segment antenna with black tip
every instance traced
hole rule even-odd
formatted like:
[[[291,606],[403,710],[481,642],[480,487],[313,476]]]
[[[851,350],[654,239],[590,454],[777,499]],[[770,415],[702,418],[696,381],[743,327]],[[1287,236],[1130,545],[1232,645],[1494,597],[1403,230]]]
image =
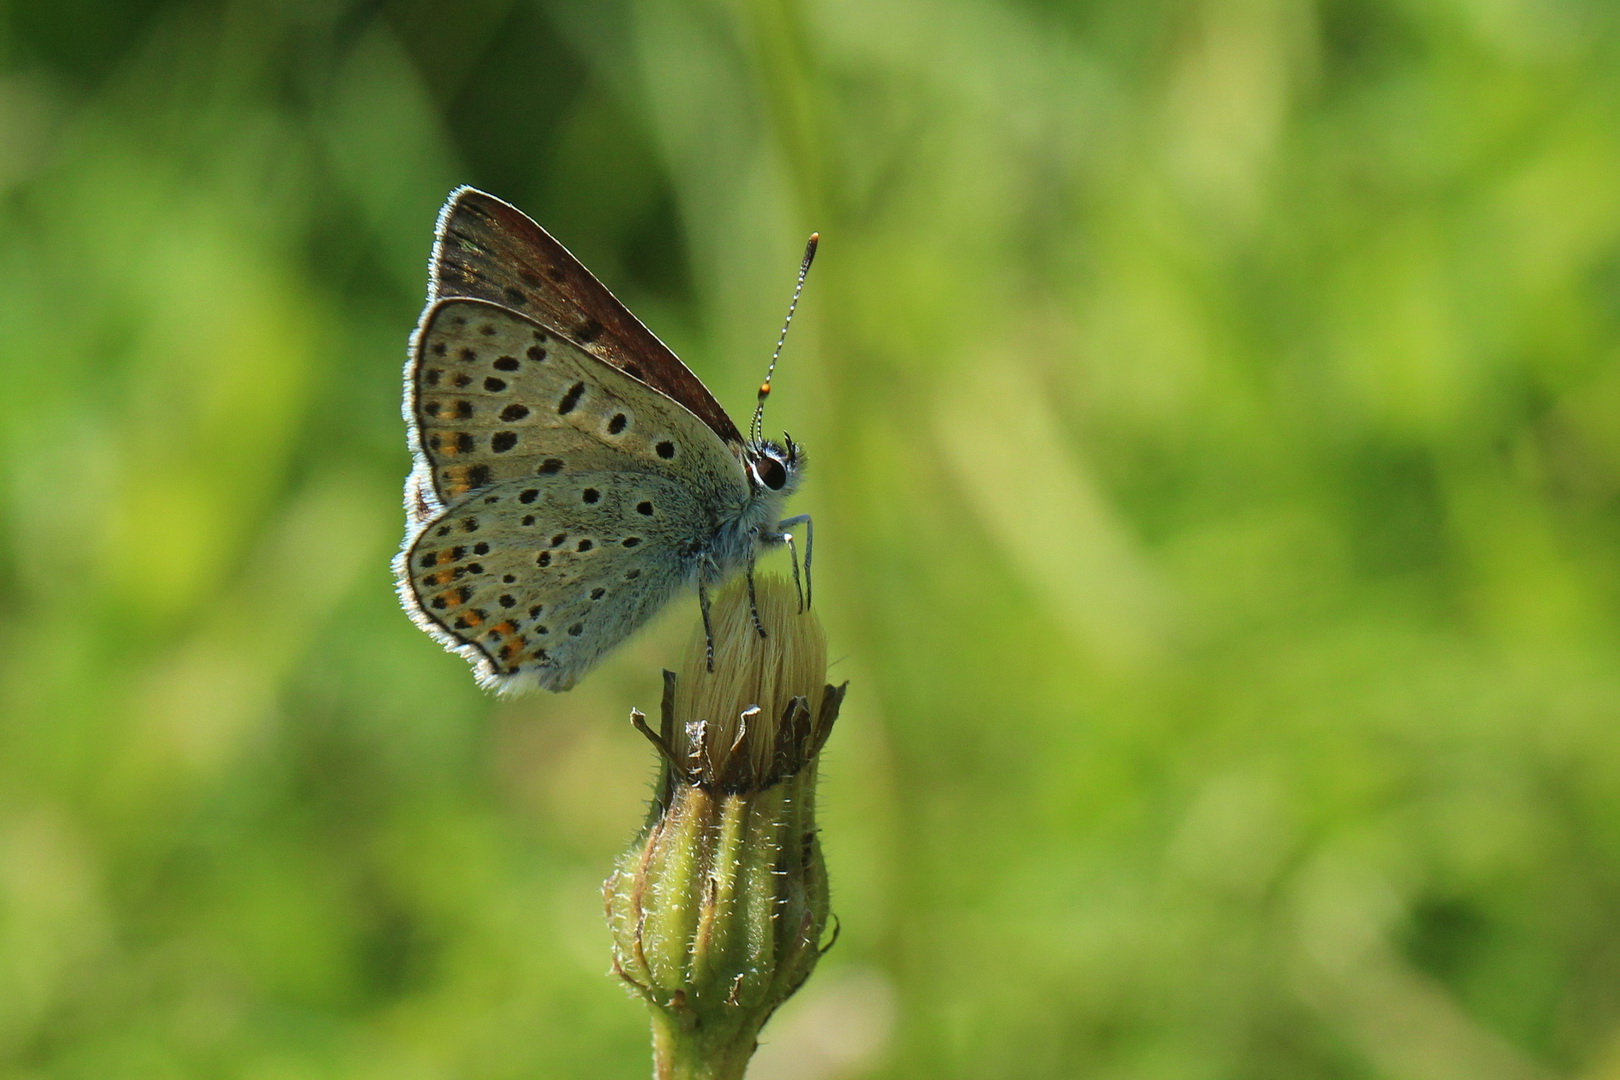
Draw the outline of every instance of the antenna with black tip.
[[[771,390],[771,382],[777,362],[781,354],[789,328],[819,243],[819,233],[812,233],[808,239],[787,314],[772,356],[765,379],[759,388],[756,408],[750,428],[750,443],[756,446],[762,441],[764,407]]]

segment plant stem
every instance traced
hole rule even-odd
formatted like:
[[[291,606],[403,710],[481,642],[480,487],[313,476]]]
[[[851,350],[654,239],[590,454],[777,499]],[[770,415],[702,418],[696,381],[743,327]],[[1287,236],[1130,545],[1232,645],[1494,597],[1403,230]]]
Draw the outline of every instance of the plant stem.
[[[655,1080],[742,1080],[756,1045],[760,1025],[751,1022],[723,1028],[712,1025],[688,1029],[669,1011],[653,1009],[652,1016]]]

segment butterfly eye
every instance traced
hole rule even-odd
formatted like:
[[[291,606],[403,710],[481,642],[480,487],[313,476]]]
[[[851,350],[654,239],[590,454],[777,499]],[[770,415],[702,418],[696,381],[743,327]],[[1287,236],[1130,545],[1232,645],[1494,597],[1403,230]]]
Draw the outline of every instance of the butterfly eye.
[[[762,457],[755,462],[754,469],[755,475],[761,483],[771,490],[781,490],[787,481],[787,472],[783,465],[775,459],[770,457]]]

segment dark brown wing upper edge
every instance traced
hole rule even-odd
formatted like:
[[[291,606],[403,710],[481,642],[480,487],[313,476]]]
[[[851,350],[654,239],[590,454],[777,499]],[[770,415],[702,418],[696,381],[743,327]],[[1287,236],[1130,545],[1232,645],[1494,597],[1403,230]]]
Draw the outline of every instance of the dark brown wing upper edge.
[[[468,186],[453,190],[439,216],[431,264],[429,303],[448,297],[467,297],[501,304],[540,321],[601,360],[667,395],[697,416],[728,445],[744,442],[738,428],[702,382],[562,245],[525,214],[504,201]]]

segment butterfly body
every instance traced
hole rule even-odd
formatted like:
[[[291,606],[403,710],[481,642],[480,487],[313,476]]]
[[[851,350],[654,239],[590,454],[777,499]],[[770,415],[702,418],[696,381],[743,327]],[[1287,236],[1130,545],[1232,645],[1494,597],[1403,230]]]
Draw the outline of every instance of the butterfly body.
[[[480,683],[502,691],[527,686],[564,691],[680,592],[717,585],[790,537],[780,528],[783,505],[798,484],[803,458],[792,442],[746,441],[698,380],[557,243],[518,211],[484,194],[461,188],[441,215],[428,303],[411,343],[404,408],[415,465],[406,486],[407,536],[394,566],[402,602],[420,627],[472,663]]]

